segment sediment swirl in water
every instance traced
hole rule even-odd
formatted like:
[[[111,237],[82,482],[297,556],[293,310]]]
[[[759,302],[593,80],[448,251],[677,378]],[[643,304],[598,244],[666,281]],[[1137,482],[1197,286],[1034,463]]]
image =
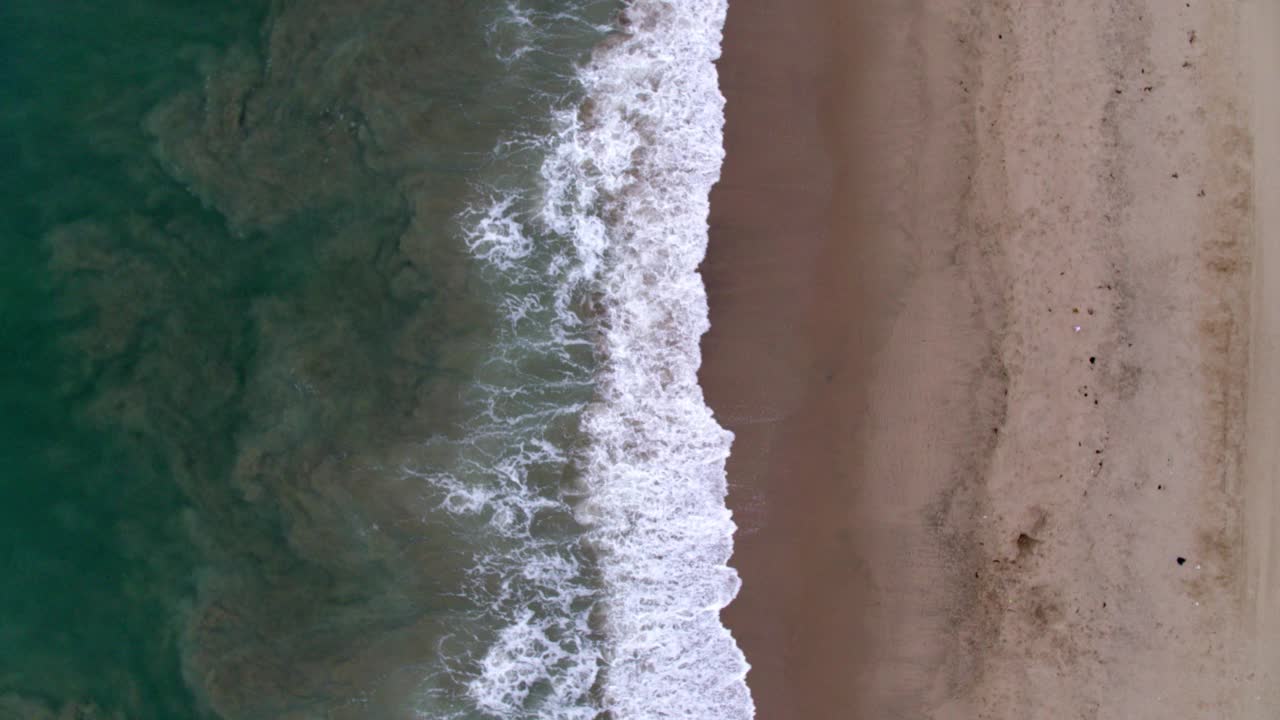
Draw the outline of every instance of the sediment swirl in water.
[[[48,413],[78,430],[53,433],[28,465],[75,487],[51,501],[50,531],[6,534],[24,564],[57,555],[39,543],[73,538],[86,552],[48,576],[69,578],[111,560],[109,582],[86,574],[79,597],[23,605],[29,626],[61,630],[4,634],[23,652],[0,655],[0,715],[112,717],[553,718],[749,717],[744,661],[717,617],[738,587],[727,561],[733,526],[725,509],[723,464],[730,441],[702,402],[695,375],[707,308],[696,268],[706,244],[707,193],[719,170],[721,105],[714,72],[724,2],[635,1],[621,18],[612,0],[310,0],[246,6],[222,33],[180,34],[219,9],[137,0],[115,6],[127,19],[168,12],[164,42],[148,36],[150,24],[48,14],[49,27],[79,24],[76,86],[55,92],[49,77],[2,118],[6,129],[66,111],[63,138],[24,130],[23,178],[4,176],[30,229],[27,264],[47,285],[48,313],[25,318],[49,333]],[[127,651],[130,662],[89,661]],[[122,626],[96,635],[105,616]]]

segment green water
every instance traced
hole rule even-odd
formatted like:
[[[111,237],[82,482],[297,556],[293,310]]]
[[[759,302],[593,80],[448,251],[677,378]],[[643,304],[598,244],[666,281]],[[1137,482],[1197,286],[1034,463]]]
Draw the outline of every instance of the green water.
[[[502,174],[489,157],[499,136],[567,90],[569,63],[600,37],[596,30],[558,40],[566,52],[508,68],[498,59],[504,39],[488,30],[505,2],[429,0],[186,0],[8,0],[0,6],[0,541],[0,717],[150,718],[401,717],[411,703],[449,714],[466,705],[448,677],[423,690],[446,636],[476,614],[456,592],[467,565],[466,539],[446,536],[435,499],[397,468],[424,438],[457,432],[459,399],[494,330],[493,304],[458,239],[455,219],[477,173]]]
[[[0,716],[37,714],[36,705],[96,704],[102,711],[137,717],[195,717],[195,700],[182,679],[178,651],[182,608],[193,599],[196,551],[183,524],[189,503],[171,476],[171,450],[155,440],[149,408],[124,408],[147,341],[139,318],[106,318],[118,306],[124,313],[145,311],[125,306],[127,294],[157,292],[144,277],[111,286],[147,242],[139,237],[171,223],[187,224],[211,240],[222,234],[220,221],[150,163],[140,119],[155,103],[199,79],[198,69],[182,50],[196,44],[216,48],[254,36],[266,11],[265,3],[244,2],[230,11],[223,3],[51,3],[16,0],[0,5],[0,184],[0,240],[5,258],[0,285],[0,453],[0,693],[22,693],[0,706]],[[229,388],[217,398],[188,393],[215,436],[233,422]],[[103,256],[71,258],[78,251],[51,238],[81,221]],[[217,289],[204,287],[171,308],[172,315],[198,315]],[[234,329],[234,321],[212,312],[210,334]],[[226,367],[206,371],[235,378],[230,355]],[[122,335],[107,338],[114,323]],[[82,347],[102,341],[116,347]]]

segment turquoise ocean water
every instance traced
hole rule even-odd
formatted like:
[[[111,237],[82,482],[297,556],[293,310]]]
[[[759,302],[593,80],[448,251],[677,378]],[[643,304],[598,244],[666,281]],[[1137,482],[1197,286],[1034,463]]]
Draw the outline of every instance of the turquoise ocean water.
[[[695,270],[705,244],[706,192],[719,170],[720,97],[713,81],[724,4],[566,0],[111,0],[59,3],[11,0],[0,5],[0,466],[0,718],[512,718],[749,717],[743,660],[715,613],[736,591],[722,467],[730,439],[711,419],[693,377],[706,303]]]

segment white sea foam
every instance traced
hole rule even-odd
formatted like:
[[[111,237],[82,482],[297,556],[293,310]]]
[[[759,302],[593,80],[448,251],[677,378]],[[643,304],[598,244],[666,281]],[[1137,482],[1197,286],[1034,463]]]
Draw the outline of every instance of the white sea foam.
[[[697,267],[706,252],[709,193],[722,164],[723,101],[713,61],[718,57],[726,4],[724,0],[636,0],[628,6],[629,34],[600,48],[581,75],[590,101],[589,112],[565,116],[567,127],[549,166],[548,181],[565,183],[550,196],[571,199],[550,211],[552,221],[580,225],[583,214],[606,219],[605,237],[586,232],[581,254],[601,257],[603,365],[597,376],[599,398],[587,411],[583,422],[589,437],[583,474],[588,498],[579,510],[597,552],[605,588],[606,707],[618,718],[751,718],[755,710],[745,682],[747,663],[718,615],[739,589],[738,575],[728,567],[734,525],[725,506],[725,463],[733,436],[714,421],[697,381],[700,336],[708,329],[706,294]]]
[[[726,0],[631,0],[624,29],[599,46],[577,75],[586,103],[556,111],[549,136],[505,144],[530,143],[542,156],[540,188],[493,185],[464,217],[468,248],[490,269],[509,323],[493,355],[477,374],[472,401],[485,409],[463,439],[437,439],[457,451],[449,470],[420,474],[439,489],[449,512],[482,520],[493,539],[477,561],[475,586],[499,627],[466,683],[477,710],[499,718],[593,718],[603,711],[618,720],[665,718],[745,719],[754,716],[744,657],[718,616],[741,585],[728,563],[735,526],[725,505],[725,463],[733,436],[716,423],[697,383],[700,337],[708,328],[705,288],[697,271],[707,243],[708,194],[722,163],[723,102],[713,62],[719,54]],[[506,29],[525,43],[538,34],[538,18],[515,2]],[[573,463],[580,485],[572,494],[538,476]],[[551,427],[575,417],[584,441],[567,449]],[[548,535],[540,525],[573,514],[579,544],[566,532]],[[500,56],[513,63],[533,49],[506,45]]]

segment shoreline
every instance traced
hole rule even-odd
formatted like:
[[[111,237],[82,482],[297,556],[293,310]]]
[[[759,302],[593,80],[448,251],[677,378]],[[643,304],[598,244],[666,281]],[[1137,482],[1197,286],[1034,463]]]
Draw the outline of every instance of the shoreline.
[[[1250,313],[1265,297],[1271,210],[1251,198],[1266,192],[1277,152],[1271,137],[1252,139],[1276,102],[1262,83],[1279,22],[1246,22],[1255,5],[1141,2],[1119,10],[1095,0],[1067,7],[1021,8],[963,0],[909,6],[878,0],[852,13],[837,2],[740,1],[730,5],[720,72],[727,103],[726,162],[711,199],[711,241],[703,269],[712,312],[700,380],[719,421],[737,435],[728,464],[729,503],[739,527],[733,561],[745,584],[723,616],[752,666],[749,681],[762,720],[825,717],[1265,717],[1277,654],[1251,638],[1277,625],[1271,439],[1280,417],[1267,381],[1276,323],[1270,312]],[[1235,49],[1247,35],[1254,54]]]
[[[968,668],[944,666],[965,637],[949,626],[948,609],[964,604],[978,560],[954,554],[954,541],[971,533],[967,520],[952,517],[976,501],[967,480],[987,462],[999,392],[990,331],[1001,308],[988,300],[987,277],[967,236],[963,197],[973,161],[972,142],[947,143],[968,133],[966,89],[949,75],[972,64],[962,43],[944,40],[950,16],[878,1],[853,13],[839,2],[794,4],[730,5],[721,73],[728,102],[725,169],[712,197],[712,239],[704,268],[711,302],[711,330],[704,341],[703,383],[709,403],[736,437],[728,468],[731,506],[741,526],[734,559],[745,585],[723,616],[753,665],[748,678],[763,719],[833,717],[854,708],[856,717],[914,716],[939,677],[962,683]],[[928,54],[918,53],[923,38],[934,45]]]

